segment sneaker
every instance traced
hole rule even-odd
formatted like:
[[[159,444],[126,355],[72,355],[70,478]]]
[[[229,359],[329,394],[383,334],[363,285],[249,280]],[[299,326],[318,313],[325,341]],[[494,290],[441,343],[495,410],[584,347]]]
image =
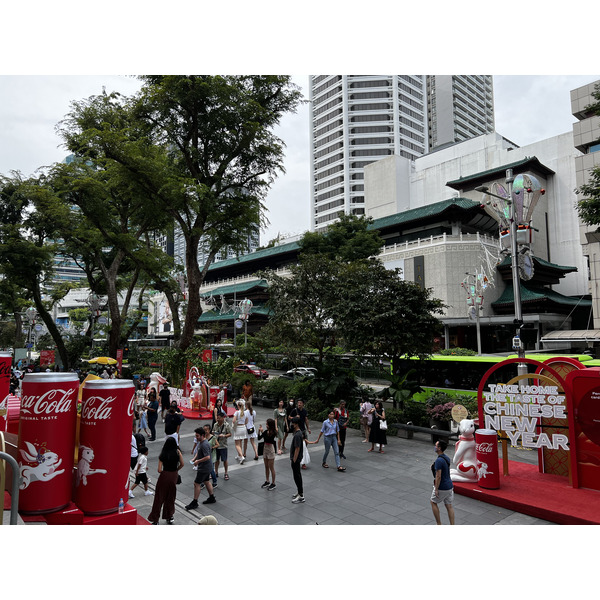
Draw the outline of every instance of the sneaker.
[[[241,466],[244,462],[245,460],[245,457],[241,457],[243,458],[239,459],[240,464]]]
[[[240,461],[240,459],[239,455],[236,455],[235,458],[235,460]]]
[[[153,495],[153,492],[150,490],[148,490],[144,492],[144,495],[147,496]]]
[[[198,508],[198,502],[195,498],[191,503],[185,506],[185,509],[189,511],[190,510],[192,510]]]
[[[203,504],[209,504],[216,503],[216,499],[214,495],[211,495],[207,500],[203,501]]]
[[[170,517],[172,518],[167,519],[167,524],[171,525],[174,524],[174,517]]]
[[[269,485],[267,489],[268,491],[272,491],[272,490],[276,489],[276,485],[277,484],[273,483]]]
[[[129,490],[129,498],[135,498],[135,495],[131,492],[133,491]]]
[[[201,490],[205,488],[205,484],[203,482],[202,484],[201,482],[200,487]]]
[[[266,488],[270,486],[270,482],[269,481],[265,481],[261,486],[262,489]]]
[[[294,499],[298,497],[299,495],[300,494],[296,493],[292,495],[292,499]]]
[[[193,466],[193,470],[196,471],[198,470],[198,466]]]
[[[217,482],[213,482],[212,486],[214,487],[212,488],[216,488],[218,487],[218,483]]]
[[[304,496],[297,495],[292,501],[292,503],[304,503],[305,501],[305,500]]]

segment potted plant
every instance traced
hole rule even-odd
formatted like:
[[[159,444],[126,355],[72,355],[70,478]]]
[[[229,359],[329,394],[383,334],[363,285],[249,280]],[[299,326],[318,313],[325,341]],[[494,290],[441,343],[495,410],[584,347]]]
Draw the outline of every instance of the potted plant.
[[[429,416],[431,426],[443,430],[450,431],[451,427],[450,426],[452,419],[451,411],[455,404],[454,399],[444,392],[436,390],[429,397],[426,401],[426,409]]]

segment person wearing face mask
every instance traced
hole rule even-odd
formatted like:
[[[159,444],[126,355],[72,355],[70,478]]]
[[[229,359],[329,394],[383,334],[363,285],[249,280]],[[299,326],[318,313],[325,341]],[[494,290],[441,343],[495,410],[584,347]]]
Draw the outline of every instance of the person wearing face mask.
[[[292,411],[296,408],[294,399],[290,398],[285,408],[286,416],[286,422],[287,426],[285,430],[285,434],[282,442],[281,451],[283,452],[287,450],[285,443],[289,433],[293,433],[293,430],[291,422],[292,417],[291,415]]]
[[[317,444],[324,434],[324,438],[325,450],[322,461],[323,468],[328,468],[327,459],[330,449],[333,448],[336,466],[338,471],[342,472],[346,470],[345,468],[340,465],[339,447],[340,441],[340,430],[338,422],[335,418],[335,413],[333,409],[328,414],[328,418],[323,422],[321,430],[316,441],[312,442],[306,442],[309,444]]]
[[[439,504],[444,503],[448,513],[450,524],[454,525],[455,518],[453,504],[454,495],[453,484],[450,475],[450,458],[444,454],[447,447],[447,442],[441,440],[436,442],[435,449],[437,457],[431,468],[434,478],[434,483],[431,498],[431,503],[432,509],[437,525],[441,525],[441,520]]]

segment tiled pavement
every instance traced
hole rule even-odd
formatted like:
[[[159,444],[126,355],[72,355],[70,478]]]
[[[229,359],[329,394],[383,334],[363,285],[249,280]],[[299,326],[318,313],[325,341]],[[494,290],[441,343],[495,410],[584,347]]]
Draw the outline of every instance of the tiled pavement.
[[[348,430],[345,453],[348,458],[341,463],[348,469],[343,473],[336,470],[333,454],[328,457],[329,469],[321,468],[323,444],[308,446],[312,464],[302,471],[306,503],[294,505],[290,499],[296,491],[287,454],[277,456],[275,463],[277,488],[270,492],[260,487],[266,478],[262,458],[255,462],[249,445],[246,464],[240,465],[236,462],[233,440],[228,441],[230,480],[224,481],[222,465],[215,495],[218,503],[206,506],[200,503],[208,497],[204,489],[199,497],[199,509],[188,512],[183,507],[193,499],[193,482],[195,474],[189,461],[194,438],[193,429],[205,422],[187,419],[181,427],[181,447],[187,464],[181,472],[182,484],[178,486],[175,525],[196,525],[201,516],[213,514],[222,525],[433,525],[434,521],[429,500],[432,487],[431,464],[436,457],[430,437],[423,434],[415,434],[411,440],[389,436],[384,454],[366,452],[370,444],[361,443],[362,437],[357,430]],[[546,521],[518,513],[460,495],[455,495],[456,525],[507,525],[550,524]],[[152,490],[157,478],[158,455],[163,444],[162,425],[159,419],[156,442],[149,442],[149,471]],[[150,511],[154,496],[144,496],[142,487],[138,486],[129,502],[145,519]],[[535,452],[510,448],[510,460],[536,461]],[[263,423],[273,414],[272,410],[257,406],[257,424]],[[317,438],[321,423],[311,422],[311,441]],[[447,523],[447,512],[442,508],[442,522]],[[449,446],[447,453],[452,459],[453,446]]]

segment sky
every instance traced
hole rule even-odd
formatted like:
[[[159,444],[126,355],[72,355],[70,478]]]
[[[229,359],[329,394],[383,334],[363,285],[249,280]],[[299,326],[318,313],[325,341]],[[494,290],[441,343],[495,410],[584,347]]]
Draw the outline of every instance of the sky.
[[[99,93],[104,89],[130,95],[140,88],[140,81],[130,76],[68,75],[0,75],[0,173],[6,175],[13,170],[29,175],[39,168],[63,160],[67,154],[55,129],[70,109],[71,103]],[[570,111],[570,90],[600,78],[596,75],[494,75],[494,94],[496,131],[521,146],[570,131],[575,120]],[[280,174],[270,190],[266,202],[269,225],[261,231],[261,243],[266,243],[280,234],[285,237],[302,233],[310,228],[309,112],[307,104],[302,104],[296,113],[284,116],[276,130],[277,135],[285,142],[285,174]],[[308,97],[308,75],[292,75],[293,81],[303,89],[303,93]]]
[[[520,0],[505,0],[500,4],[474,0],[401,3],[388,0],[370,3],[349,0],[305,0],[301,3],[283,3],[279,0],[208,2],[183,0],[132,2],[105,0],[101,3],[83,3],[79,0],[3,2],[0,13],[0,175],[17,169],[28,175],[39,167],[63,160],[65,153],[53,129],[69,110],[69,103],[108,90],[132,93],[138,82],[125,74],[146,73],[289,73],[306,90],[308,73],[494,74],[496,131],[521,146],[572,130],[569,90],[598,79],[597,56],[587,48],[593,44],[597,0],[578,0],[576,11],[570,3],[548,6]],[[414,527],[392,530],[348,527],[334,530],[338,544],[372,549],[380,573],[407,572],[407,584],[426,580],[441,547],[448,562],[472,559],[474,535],[483,531],[482,545],[492,541],[497,556],[513,556],[512,538],[476,528],[461,536],[446,528]],[[300,234],[309,228],[309,141],[308,110],[306,106],[283,120],[277,132],[286,144],[285,175],[278,177],[266,202],[271,226],[260,235],[263,243],[279,234]],[[565,572],[576,572],[578,577],[545,581],[519,569],[500,573],[524,595],[552,587],[553,594],[571,594],[594,576],[594,553],[572,553],[572,559],[561,555]],[[85,555],[89,565],[109,565],[106,588],[120,594],[126,577],[131,578],[131,561],[115,562],[113,542],[107,528],[86,532]],[[311,565],[332,563],[336,554],[324,528],[303,529],[293,542],[298,563],[304,575]],[[14,546],[27,550],[43,541],[54,549],[57,543],[52,531],[19,527],[2,533]],[[372,594],[372,577],[337,578],[338,593]],[[134,534],[155,551],[172,542],[169,527]],[[550,530],[519,528],[519,536],[537,547],[554,547]],[[194,527],[178,532],[177,546],[186,556],[204,542]],[[60,548],[65,556],[82,548],[80,530],[61,530]],[[244,593],[251,598],[260,597],[273,578],[272,568]],[[70,568],[67,576],[71,587],[89,588],[89,572]],[[8,558],[7,570],[29,575],[30,567],[22,561],[23,552]],[[153,577],[150,586],[155,595],[173,592],[171,579]],[[47,593],[47,576],[26,580],[29,594]],[[315,592],[319,581],[332,571],[312,569],[307,580],[307,592]],[[252,528],[257,538],[267,535],[291,539],[288,529]],[[180,593],[195,592],[195,579],[177,581]],[[568,547],[580,547],[572,530],[560,528]],[[489,588],[485,592],[490,599],[499,598],[506,590]],[[132,538],[122,535],[119,539],[130,545]],[[274,583],[288,584],[283,575]]]

